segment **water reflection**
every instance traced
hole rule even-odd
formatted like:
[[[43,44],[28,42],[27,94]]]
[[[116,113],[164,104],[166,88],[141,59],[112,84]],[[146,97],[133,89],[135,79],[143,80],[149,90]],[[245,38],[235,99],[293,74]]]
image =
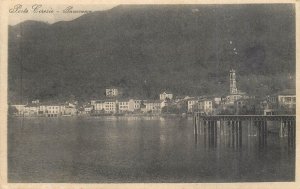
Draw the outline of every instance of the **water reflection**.
[[[267,133],[267,136],[260,134],[261,130],[254,123],[250,125],[246,122],[208,122],[194,134],[193,129],[193,120],[189,119],[152,117],[147,118],[139,117],[96,117],[94,118],[58,118],[52,119],[44,118],[19,120],[15,119],[9,120],[8,134],[8,177],[11,182],[137,182],[231,182],[254,181],[294,181],[295,154],[293,145],[287,145],[293,141],[288,136],[280,138],[278,133]],[[272,124],[267,124],[269,130]]]
[[[278,141],[280,141],[280,144],[285,146],[289,149],[293,150],[295,147],[295,126],[290,125],[285,129],[288,129],[286,137],[280,137],[279,128],[275,125],[271,123],[267,123],[266,121],[253,121],[255,122],[247,121],[203,121],[198,127],[194,128],[194,139],[196,147],[201,147],[214,149],[225,148],[231,148],[237,150],[244,148],[249,150],[257,148],[261,150],[268,148],[268,136],[270,135]],[[267,126],[271,127],[271,131],[269,130]]]

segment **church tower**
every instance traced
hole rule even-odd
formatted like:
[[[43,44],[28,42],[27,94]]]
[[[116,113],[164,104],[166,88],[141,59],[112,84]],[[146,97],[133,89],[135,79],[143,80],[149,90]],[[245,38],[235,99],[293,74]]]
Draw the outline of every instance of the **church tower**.
[[[231,69],[230,72],[230,94],[237,94],[236,78],[236,75],[235,70]]]

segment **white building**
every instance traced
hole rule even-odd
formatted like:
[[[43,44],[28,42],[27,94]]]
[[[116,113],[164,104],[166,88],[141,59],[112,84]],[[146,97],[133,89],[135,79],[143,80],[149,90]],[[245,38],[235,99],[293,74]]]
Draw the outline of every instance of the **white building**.
[[[117,111],[117,101],[115,100],[105,100],[104,105],[104,109],[105,113],[116,113]]]
[[[144,102],[143,100],[143,105],[144,105],[141,109],[142,112],[147,113],[161,113],[160,102],[161,101],[155,100],[145,100]]]
[[[117,88],[107,88],[105,94],[107,97],[115,97],[119,95],[119,92]]]
[[[173,98],[173,94],[171,92],[165,91],[161,93],[160,96],[160,100],[166,100],[167,99],[172,100]]]
[[[222,99],[221,97],[214,97],[214,99],[213,99],[215,104],[218,105],[222,104],[221,103]]]
[[[87,105],[85,106],[84,107],[84,113],[86,114],[90,114],[92,112],[93,108],[93,106],[91,105]]]
[[[93,107],[95,111],[95,113],[97,113],[104,112],[105,110],[105,101],[103,100],[93,100],[92,99],[91,104]]]
[[[141,100],[133,99],[129,99],[128,102],[128,111],[133,112],[139,110],[140,110]]]
[[[43,104],[39,106],[39,115],[43,115],[47,117],[57,117],[62,114],[62,110],[63,110],[65,106],[63,106],[56,104]]]
[[[35,104],[29,104],[24,107],[24,111],[23,115],[26,116],[38,116],[39,108],[39,106]]]
[[[198,103],[198,99],[194,98],[192,98],[187,101],[188,106],[187,104],[188,108],[188,112],[194,112],[196,106],[194,106]]]
[[[119,113],[123,113],[128,112],[130,111],[129,106],[129,100],[119,100],[118,103],[118,107]],[[133,111],[133,109],[130,110]]]
[[[75,105],[70,103],[69,103],[65,105],[62,105],[61,108],[61,114],[67,116],[72,116],[77,114],[77,110]]]
[[[34,100],[33,99],[32,104],[39,104],[40,103],[38,99]]]
[[[291,109],[295,109],[296,107],[296,94],[295,90],[290,89],[286,89],[286,90],[280,92],[276,94],[269,97],[269,101],[274,104],[277,104],[279,108],[280,107],[285,107]]]
[[[207,114],[211,114],[213,110],[213,104],[212,100],[206,99],[201,99],[203,100],[199,100],[198,105],[198,107],[199,111],[203,112]]]
[[[25,106],[27,105],[12,105],[10,106],[16,108],[17,112],[16,111],[16,115],[23,115],[25,110]]]

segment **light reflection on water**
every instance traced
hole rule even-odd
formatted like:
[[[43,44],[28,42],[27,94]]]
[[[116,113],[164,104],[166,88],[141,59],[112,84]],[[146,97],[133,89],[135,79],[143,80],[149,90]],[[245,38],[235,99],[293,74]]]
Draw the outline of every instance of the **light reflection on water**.
[[[288,147],[286,138],[279,138],[277,134],[269,134],[264,143],[254,134],[248,136],[247,127],[243,125],[242,140],[237,146],[232,142],[230,136],[225,134],[213,138],[206,135],[194,135],[192,119],[152,117],[107,117],[78,118],[74,117],[60,118],[10,118],[8,126],[9,136],[8,157],[8,174],[10,182],[224,182],[279,181],[294,181],[295,159],[294,147]]]

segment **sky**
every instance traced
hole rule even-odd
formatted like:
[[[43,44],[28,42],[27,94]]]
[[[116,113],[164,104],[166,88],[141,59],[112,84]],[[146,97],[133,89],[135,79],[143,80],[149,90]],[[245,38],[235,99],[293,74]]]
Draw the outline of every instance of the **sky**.
[[[110,9],[116,6],[116,5],[111,4],[93,5],[67,5],[69,4],[63,5],[21,5],[17,4],[9,7],[9,25],[15,25],[26,20],[33,20],[46,22],[50,24],[60,21],[69,21],[79,17],[86,13],[83,12],[96,11],[101,11]],[[70,12],[72,11],[77,11],[75,12]],[[49,12],[51,13],[46,13]]]

